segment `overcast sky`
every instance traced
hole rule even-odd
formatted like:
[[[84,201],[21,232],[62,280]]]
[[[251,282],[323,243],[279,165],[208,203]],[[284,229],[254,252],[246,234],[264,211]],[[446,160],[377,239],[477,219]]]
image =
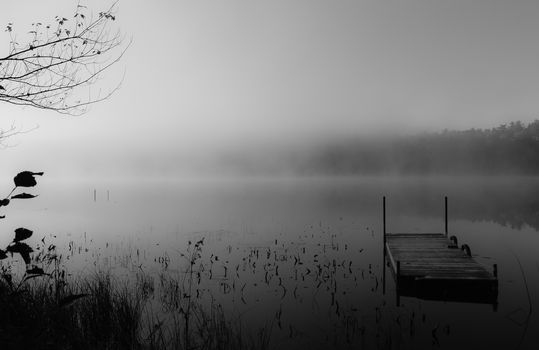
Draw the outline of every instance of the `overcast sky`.
[[[294,145],[342,135],[387,132],[411,132],[447,128],[489,127],[515,120],[531,121],[539,116],[539,1],[456,0],[448,1],[321,1],[309,0],[235,1],[121,0],[116,23],[133,42],[125,57],[101,83],[102,88],[114,86],[125,69],[126,75],[122,87],[112,98],[94,107],[83,117],[66,117],[50,112],[0,104],[1,126],[6,127],[13,122],[25,130],[39,124],[39,129],[8,141],[16,147],[1,151],[2,171],[11,173],[21,167],[58,172],[94,172],[107,176],[107,170],[141,162],[159,168],[188,157],[233,147],[252,147],[256,144]],[[21,42],[33,21],[52,22],[55,15],[72,16],[77,2],[65,0],[22,0],[1,3],[0,26],[12,22]],[[83,3],[96,13],[108,7],[112,1],[99,0]],[[3,29],[0,33],[0,55],[7,53],[9,38]]]

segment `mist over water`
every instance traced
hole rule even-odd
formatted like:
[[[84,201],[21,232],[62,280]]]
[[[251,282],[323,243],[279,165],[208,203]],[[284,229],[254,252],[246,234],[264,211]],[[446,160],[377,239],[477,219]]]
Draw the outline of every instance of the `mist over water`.
[[[186,147],[181,147],[181,140],[176,144],[159,143],[147,148],[140,146],[126,153],[124,149],[115,147],[109,149],[97,143],[92,152],[77,152],[76,147],[70,150],[75,157],[66,158],[66,149],[62,145],[46,146],[33,149],[32,145],[22,145],[23,150],[7,153],[8,157],[18,155],[3,171],[7,174],[9,170],[32,165],[43,169],[54,178],[62,178],[67,181],[71,178],[155,179],[245,177],[352,175],[461,175],[539,175],[539,166],[536,161],[539,156],[539,120],[530,123],[514,122],[484,129],[450,130],[410,134],[382,133],[364,134],[351,131],[349,135],[340,137],[330,133],[322,137],[306,136],[299,133],[288,138],[261,137],[257,140],[250,137],[239,140],[208,140],[204,138]],[[29,151],[28,158],[20,157],[25,151]],[[48,158],[48,154],[55,154],[55,158]]]
[[[538,63],[539,2],[491,0],[438,2],[411,0],[405,2],[289,0],[205,2],[132,0],[118,3],[117,23],[125,35],[134,39],[120,62],[109,68],[94,93],[122,87],[111,97],[97,104],[82,118],[59,118],[45,110],[0,104],[1,130],[8,130],[14,119],[17,133],[1,145],[0,193],[9,194],[13,176],[23,170],[44,172],[31,201],[12,201],[1,224],[0,247],[9,245],[15,229],[25,226],[34,231],[28,245],[59,253],[73,278],[89,276],[98,271],[110,271],[116,282],[142,272],[169,300],[158,300],[159,292],[149,304],[159,312],[178,301],[173,297],[220,307],[233,322],[246,324],[255,332],[262,327],[271,328],[271,348],[324,348],[352,343],[364,348],[456,349],[535,348],[538,341],[539,317],[533,311],[539,295],[539,178]],[[449,197],[449,233],[471,247],[472,257],[490,272],[497,263],[499,280],[498,305],[402,298],[398,307],[395,280],[383,260],[382,198],[386,195],[389,232],[444,232],[444,196]],[[34,51],[30,23],[74,22],[72,0],[56,0],[52,6],[49,2],[6,3],[0,13],[1,32],[0,42],[19,41]],[[197,242],[203,242],[195,292],[180,296],[177,282],[186,282],[186,253]],[[96,16],[110,1],[102,0],[82,5]],[[13,266],[27,267],[15,253]],[[0,91],[11,91],[4,76]]]
[[[376,135],[276,143],[253,142],[251,147],[204,147],[188,150],[164,149],[158,152],[148,150],[120,157],[114,148],[105,156],[85,155],[72,164],[57,168],[53,167],[66,159],[45,157],[37,162],[21,159],[11,167],[32,165],[32,169],[45,171],[33,202],[14,202],[3,224],[7,233],[24,226],[36,231],[29,244],[54,244],[65,258],[65,266],[75,276],[89,276],[97,270],[110,271],[118,280],[134,271],[144,271],[165,289],[167,278],[185,279],[185,254],[193,242],[204,240],[202,257],[203,275],[197,285],[197,302],[207,306],[217,303],[229,317],[236,317],[254,330],[272,324],[272,345],[281,348],[327,348],[338,330],[355,329],[354,340],[363,342],[366,348],[388,347],[388,340],[409,348],[428,349],[435,342],[442,348],[496,346],[511,347],[522,342],[524,348],[538,341],[533,329],[539,326],[538,318],[531,312],[539,284],[534,277],[539,267],[536,251],[539,241],[539,182],[535,163],[537,122],[528,125],[516,124],[484,130],[450,131],[411,135]],[[499,289],[496,305],[429,300],[401,296],[399,306],[394,279],[388,267],[384,277],[381,200],[387,196],[388,232],[444,232],[443,196],[449,197],[449,233],[471,247],[473,258],[491,272],[498,265]],[[5,235],[0,244],[9,245],[10,235]]]
[[[184,262],[180,256],[191,242],[205,237],[204,260],[218,255],[219,260],[212,263],[213,278],[203,283],[201,300],[211,295],[231,314],[241,314],[243,320],[252,325],[262,325],[282,309],[281,328],[275,327],[275,334],[282,334],[284,338],[275,342],[283,346],[316,346],[316,339],[328,341],[321,331],[335,315],[331,294],[306,272],[319,264],[344,263],[343,275],[337,273],[339,313],[349,312],[367,325],[367,334],[378,332],[372,328],[379,309],[383,311],[383,323],[388,332],[400,332],[394,322],[398,316],[409,321],[412,313],[427,319],[417,327],[418,338],[406,338],[401,343],[420,348],[430,348],[429,332],[437,325],[451,331],[439,333],[440,348],[450,349],[465,342],[470,345],[512,346],[523,337],[523,344],[530,345],[537,341],[535,332],[524,330],[523,322],[528,322],[530,331],[538,326],[537,317],[526,319],[527,303],[517,256],[528,278],[527,285],[533,297],[539,292],[539,283],[532,276],[537,273],[538,262],[535,248],[539,243],[539,225],[537,221],[539,182],[535,177],[440,177],[426,176],[365,177],[264,177],[155,181],[117,180],[69,183],[43,178],[37,199],[23,207],[14,207],[5,226],[6,230],[23,225],[35,228],[37,235],[33,238],[37,243],[41,237],[58,246],[70,258],[66,263],[74,273],[91,273],[93,264],[121,273],[130,264],[121,262],[125,253],[132,256],[134,269],[139,262],[145,271],[181,273]],[[387,294],[382,293],[381,197],[388,196],[388,231],[393,232],[443,232],[443,196],[449,196],[449,231],[471,247],[474,257],[489,270],[494,263],[498,264],[500,280],[497,312],[489,305],[434,302],[401,296],[402,307],[395,306],[395,288],[391,274],[387,271]],[[281,255],[289,259],[280,263],[280,272],[265,274],[262,265],[267,253],[269,262]],[[286,337],[295,331],[305,337]],[[167,257],[167,266],[163,267],[160,257]],[[293,257],[300,259],[302,265],[295,265]],[[278,278],[286,289],[284,297]],[[258,268],[251,266],[257,260]],[[483,327],[474,327],[480,321]]]

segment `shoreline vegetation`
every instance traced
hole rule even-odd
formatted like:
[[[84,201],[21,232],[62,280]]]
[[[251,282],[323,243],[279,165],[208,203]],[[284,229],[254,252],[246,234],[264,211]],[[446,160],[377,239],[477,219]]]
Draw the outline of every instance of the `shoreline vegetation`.
[[[444,176],[467,175],[477,176],[508,175],[539,175],[539,119],[526,124],[520,121],[513,122],[488,129],[446,130],[435,132],[426,132],[414,135],[378,135],[348,136],[335,139],[319,140],[314,144],[299,146],[284,146],[277,143],[258,150],[239,149],[234,152],[225,152],[212,160],[212,166],[200,165],[199,172],[211,174],[217,171],[230,176],[348,176],[361,175],[365,176],[396,175],[400,176],[419,175],[439,175]],[[172,172],[173,166],[163,166],[163,170]],[[297,143],[301,144],[301,137]]]
[[[0,348],[5,349],[212,349],[255,349],[288,348],[287,339],[297,340],[301,335],[292,325],[283,327],[281,323],[282,308],[275,314],[260,315],[264,325],[250,325],[239,316],[228,314],[210,292],[200,286],[212,278],[211,262],[203,261],[202,250],[204,238],[195,243],[189,243],[187,250],[182,256],[186,262],[182,274],[174,275],[167,270],[168,260],[162,257],[158,259],[163,269],[157,273],[145,272],[133,257],[131,252],[122,257],[124,273],[118,273],[110,268],[96,268],[93,272],[79,275],[71,275],[65,266],[62,255],[57,253],[55,246],[48,250],[44,242],[32,260],[33,266],[41,266],[40,273],[35,274],[29,270],[17,270],[19,261],[14,260],[2,265],[0,286]],[[359,319],[343,313],[341,318],[337,298],[332,295],[332,307],[337,303],[337,318],[326,336],[327,348],[357,345],[365,334],[366,328]],[[336,273],[338,268],[329,266],[319,275]],[[326,282],[337,285],[334,276],[325,276]],[[385,344],[392,339],[381,338],[379,333],[376,340]]]
[[[130,261],[131,269],[123,274],[114,274],[111,269],[96,268],[93,273],[74,276],[67,271],[62,255],[57,253],[55,245],[46,246],[44,240],[29,264],[25,260],[26,270],[18,269],[18,261],[12,259],[6,264],[1,264],[0,298],[0,348],[5,349],[267,349],[271,330],[266,328],[260,328],[254,338],[242,329],[242,324],[227,320],[221,306],[213,303],[205,308],[195,295],[195,277],[200,278],[203,239],[190,245],[185,255],[188,259],[187,267],[182,278],[175,278],[164,271],[156,275],[144,271],[141,266],[135,267],[134,261]],[[126,265],[130,255],[125,255]]]
[[[252,337],[242,331],[241,324],[236,324],[226,319],[222,309],[215,305],[208,310],[203,309],[199,304],[189,301],[191,319],[187,327],[185,312],[178,309],[170,311],[164,316],[148,307],[154,298],[161,299],[171,296],[169,291],[162,291],[160,296],[155,295],[156,291],[153,279],[149,276],[142,273],[137,274],[134,281],[122,280],[108,272],[96,272],[94,275],[69,281],[63,279],[53,278],[49,281],[31,281],[14,291],[3,280],[0,284],[0,346],[4,349],[268,349],[269,339],[269,330],[261,329],[257,337]]]
[[[316,156],[311,157],[300,171],[300,173],[349,174],[401,174],[490,175],[494,174],[507,175],[539,175],[539,119],[527,124],[519,121],[501,125],[490,129],[472,129],[460,131],[446,130],[439,132],[430,132],[412,136],[389,137],[378,139],[360,140],[362,139],[344,141],[340,143],[335,142],[319,150]]]

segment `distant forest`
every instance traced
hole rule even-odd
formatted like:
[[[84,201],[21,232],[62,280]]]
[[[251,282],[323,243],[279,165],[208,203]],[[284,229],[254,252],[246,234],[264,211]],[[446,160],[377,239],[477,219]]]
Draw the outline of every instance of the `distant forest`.
[[[513,122],[490,129],[473,129],[462,131],[453,131],[445,130],[441,132],[419,134],[421,135],[375,140],[359,140],[349,141],[325,147],[302,167],[302,172],[308,173],[345,174],[376,174],[380,173],[423,174],[429,173],[440,174],[539,174],[539,119],[526,125],[521,122]]]

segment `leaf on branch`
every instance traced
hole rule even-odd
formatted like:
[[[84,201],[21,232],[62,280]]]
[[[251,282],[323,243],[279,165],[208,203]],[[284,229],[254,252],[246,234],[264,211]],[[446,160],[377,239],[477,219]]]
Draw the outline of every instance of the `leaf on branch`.
[[[14,182],[16,186],[21,187],[32,187],[36,185],[37,184],[35,178],[33,177],[37,175],[42,177],[43,173],[44,172],[36,172],[36,173],[28,171],[24,171],[17,174],[14,178]]]
[[[1,215],[3,216],[0,216],[0,219],[4,219],[5,217],[5,215]]]
[[[27,274],[38,275],[47,275],[43,269],[35,266],[30,269],[27,269],[26,272]]]
[[[6,259],[7,257],[7,255],[5,251],[0,249],[0,260]]]
[[[16,242],[16,243],[9,245],[6,249],[7,252],[14,253],[19,253],[27,265],[31,262],[30,256],[30,253],[33,252],[32,248],[27,245],[26,243]]]
[[[11,199],[23,199],[34,198],[38,196],[26,193],[21,193],[13,196],[11,196]]]
[[[17,228],[15,231],[15,237],[13,241],[14,242],[19,242],[28,238],[32,236],[33,233],[34,232],[25,228]]]
[[[10,202],[11,201],[7,198],[0,200],[0,207],[3,206],[7,206]]]
[[[4,87],[0,85],[0,90],[5,90],[5,88]]]

